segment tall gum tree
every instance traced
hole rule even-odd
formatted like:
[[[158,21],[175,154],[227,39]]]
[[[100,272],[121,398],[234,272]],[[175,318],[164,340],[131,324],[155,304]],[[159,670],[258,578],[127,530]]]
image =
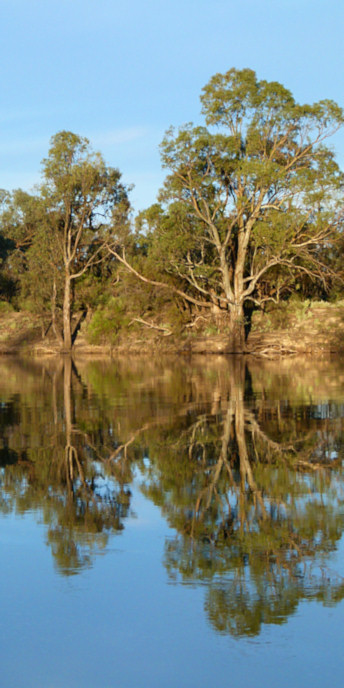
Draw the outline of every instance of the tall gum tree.
[[[276,289],[273,282],[278,274],[279,286],[284,274],[300,273],[325,282],[331,271],[323,256],[342,228],[343,213],[339,200],[343,179],[332,152],[324,143],[344,123],[343,110],[332,101],[325,100],[312,105],[298,105],[290,92],[279,83],[258,80],[254,71],[230,69],[227,73],[215,75],[204,88],[201,97],[206,126],[198,127],[189,124],[175,131],[172,127],[166,134],[161,146],[163,166],[170,170],[159,198],[161,205],[156,211],[151,243],[157,254],[164,255],[165,270],[179,277],[183,286],[179,291],[187,300],[216,312],[228,337],[228,352],[245,352],[245,307],[251,303],[258,307],[268,298],[276,298]],[[269,277],[272,281],[271,289],[262,291],[260,287]]]
[[[57,243],[64,284],[63,309],[63,349],[67,351],[71,350],[73,341],[72,324],[73,289],[75,281],[108,255],[104,248],[113,230],[113,217],[117,223],[125,221],[129,208],[127,189],[120,181],[121,174],[117,169],[106,166],[101,154],[91,151],[88,139],[67,131],[61,131],[52,137],[48,157],[43,160],[44,183],[40,189],[46,205],[46,212],[52,234]]]

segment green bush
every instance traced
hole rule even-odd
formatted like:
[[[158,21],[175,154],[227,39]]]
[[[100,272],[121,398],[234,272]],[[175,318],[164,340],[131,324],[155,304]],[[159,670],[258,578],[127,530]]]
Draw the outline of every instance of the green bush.
[[[12,305],[7,301],[0,300],[0,315],[6,315],[6,314],[14,312],[14,309]]]
[[[128,327],[130,319],[126,314],[126,309],[121,299],[112,297],[105,306],[101,306],[95,311],[89,324],[88,325],[86,335],[90,343],[97,344],[107,343],[114,344],[117,340],[119,335],[122,330]]]

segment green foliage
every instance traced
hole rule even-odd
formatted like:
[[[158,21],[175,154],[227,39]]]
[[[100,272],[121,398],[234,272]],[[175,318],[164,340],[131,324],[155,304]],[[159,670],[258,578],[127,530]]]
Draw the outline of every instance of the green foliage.
[[[338,238],[342,223],[342,211],[339,194],[343,183],[343,176],[325,142],[344,122],[342,109],[331,101],[322,101],[311,106],[297,104],[289,91],[276,82],[259,81],[253,71],[232,69],[225,74],[216,74],[203,90],[201,98],[206,126],[196,127],[189,124],[177,130],[169,129],[161,145],[162,162],[169,172],[159,198],[161,203],[148,210],[145,216],[148,255],[158,268],[178,279],[187,300],[197,299],[206,308],[217,307],[230,312],[230,323],[244,322],[243,309],[247,301],[257,305],[290,293],[296,274],[303,288],[311,290],[317,280],[325,291],[332,279],[330,249]]]
[[[119,170],[107,166],[99,153],[93,153],[87,139],[67,131],[62,131],[53,136],[47,158],[43,160],[43,182],[37,195],[31,195],[19,189],[10,194],[2,191],[0,198],[1,208],[0,220],[3,236],[0,252],[6,259],[6,269],[3,273],[3,294],[5,290],[5,279],[11,279],[16,288],[16,305],[41,314],[50,313],[56,320],[64,311],[63,324],[64,332],[70,328],[74,305],[84,310],[96,307],[105,290],[105,284],[112,277],[109,266],[112,262],[104,244],[110,240],[115,229],[118,233],[127,222],[129,208],[128,190],[120,181]]]
[[[42,195],[48,202],[50,214],[55,212],[62,215],[61,220],[65,220],[66,213],[70,213],[74,232],[82,226],[83,240],[92,238],[109,224],[109,219],[115,208],[123,205],[123,212],[128,209],[127,189],[120,183],[120,173],[118,169],[106,166],[100,153],[93,153],[90,147],[88,139],[66,131],[61,131],[52,137],[48,157],[43,160],[43,171],[44,183],[42,187]],[[62,226],[57,221],[56,230],[62,230]]]
[[[130,321],[126,314],[126,307],[121,298],[113,298],[104,306],[100,306],[92,316],[87,328],[87,337],[91,343],[97,344],[108,343],[114,344],[117,340],[121,330],[126,329]]]
[[[3,315],[5,315],[9,313],[12,313],[14,310],[13,306],[7,301],[0,300],[0,316]]]
[[[43,161],[44,184],[40,190],[45,201],[52,235],[57,245],[61,271],[64,279],[63,310],[63,341],[65,349],[70,350],[72,346],[71,322],[77,281],[84,275],[107,258],[106,243],[111,242],[113,227],[126,222],[129,208],[127,190],[120,180],[120,172],[114,168],[107,167],[101,155],[90,150],[88,139],[80,137],[68,131],[61,131],[52,138],[48,158]]]
[[[91,338],[113,341],[132,318],[141,318],[181,334],[186,324],[192,324],[200,316],[233,339],[233,351],[243,349],[245,316],[250,309],[264,307],[268,301],[282,302],[297,291],[302,299],[343,297],[343,215],[342,192],[344,177],[326,140],[344,123],[343,109],[328,99],[311,105],[297,103],[289,90],[279,83],[260,80],[252,69],[232,70],[213,76],[201,92],[203,126],[187,124],[179,129],[169,128],[161,144],[161,156],[167,175],[157,203],[138,215],[135,230],[130,227],[129,188],[122,183],[120,171],[106,164],[101,154],[93,151],[87,138],[62,130],[52,137],[48,154],[42,162],[42,184],[36,193],[0,191],[0,290],[3,298],[22,308],[63,321],[66,350],[71,346],[71,319],[76,312],[95,311],[90,329]],[[126,304],[126,313],[112,311],[109,299],[114,293],[119,303]]]

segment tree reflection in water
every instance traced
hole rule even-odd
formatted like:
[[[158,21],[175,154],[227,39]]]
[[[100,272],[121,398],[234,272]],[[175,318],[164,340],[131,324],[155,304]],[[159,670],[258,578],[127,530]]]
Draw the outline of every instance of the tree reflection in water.
[[[142,492],[158,506],[174,532],[165,545],[164,563],[171,579],[205,586],[205,610],[212,626],[223,633],[256,635],[264,623],[282,623],[296,608],[300,600],[315,598],[329,605],[344,597],[344,581],[329,569],[331,553],[335,551],[343,531],[343,495],[342,474],[344,406],[336,401],[320,405],[304,377],[290,377],[263,365],[247,367],[243,359],[234,357],[211,363],[157,363],[77,364],[67,357],[56,364],[13,364],[14,374],[8,376],[6,402],[0,409],[0,422],[2,431],[0,508],[4,513],[11,510],[41,512],[47,527],[47,539],[60,573],[72,574],[91,564],[96,553],[106,547],[110,534],[120,532],[130,511],[132,475],[139,468]],[[8,392],[12,378],[18,381]]]
[[[173,443],[170,437],[163,452],[154,452],[143,491],[160,507],[177,534],[166,542],[165,565],[172,580],[206,583],[205,609],[211,624],[219,631],[237,636],[258,634],[262,623],[281,623],[292,613],[302,598],[315,598],[329,604],[344,597],[344,580],[329,570],[327,563],[330,552],[334,551],[343,531],[343,493],[341,463],[343,451],[329,453],[328,447],[339,440],[328,427],[324,437],[324,424],[316,420],[317,410],[308,408],[301,433],[296,431],[299,424],[299,411],[287,406],[284,401],[264,410],[263,399],[252,408],[245,404],[244,396],[251,384],[243,360],[231,359],[230,385],[214,387],[212,406],[195,420]],[[275,435],[284,437],[278,442]]]
[[[123,520],[128,514],[131,493],[128,484],[132,478],[123,461],[107,461],[109,449],[102,453],[105,430],[102,425],[102,417],[96,417],[96,423],[91,423],[91,435],[84,428],[90,425],[90,410],[88,404],[82,411],[82,399],[87,392],[80,379],[71,358],[65,357],[50,375],[46,369],[35,396],[30,396],[29,404],[17,402],[17,428],[13,414],[7,425],[11,426],[10,437],[14,446],[1,479],[2,495],[0,507],[4,513],[14,508],[20,513],[37,510],[42,511],[44,523],[48,526],[47,541],[51,547],[55,562],[60,572],[64,574],[72,574],[92,563],[93,555],[106,547],[109,533],[123,530]],[[5,431],[2,436],[4,445],[8,444],[9,438]],[[115,455],[114,442],[111,436],[109,445]],[[4,406],[8,416],[11,403]],[[77,420],[77,406],[81,413]],[[93,407],[91,415],[95,416]]]

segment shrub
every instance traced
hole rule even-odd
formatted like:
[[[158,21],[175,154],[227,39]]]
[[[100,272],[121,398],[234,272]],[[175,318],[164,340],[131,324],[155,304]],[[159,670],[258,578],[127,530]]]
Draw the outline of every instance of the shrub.
[[[118,338],[120,331],[128,327],[130,319],[126,314],[126,309],[121,299],[112,297],[105,306],[101,306],[95,311],[89,324],[88,325],[86,335],[90,342],[96,344],[109,343],[114,344]]]

